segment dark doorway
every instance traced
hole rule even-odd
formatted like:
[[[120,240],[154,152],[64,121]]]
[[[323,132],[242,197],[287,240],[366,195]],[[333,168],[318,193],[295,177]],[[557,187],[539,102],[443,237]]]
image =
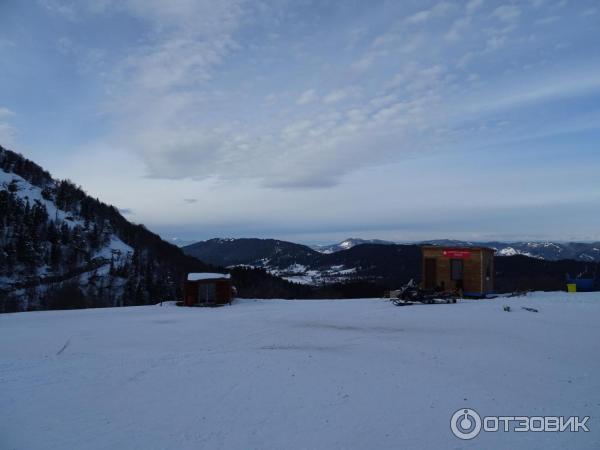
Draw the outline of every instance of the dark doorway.
[[[464,287],[463,283],[464,261],[461,259],[451,259],[450,262],[451,276],[451,280],[455,282],[456,289],[462,290]]]
[[[435,289],[437,285],[436,258],[425,258],[425,289]]]
[[[198,293],[199,295],[199,303],[204,304],[211,304],[215,303],[215,297],[216,291],[214,283],[209,283],[207,284],[199,285]]]
[[[464,265],[463,260],[459,259],[452,259],[450,260],[451,268],[451,280],[456,281],[462,281],[463,279],[463,275]]]

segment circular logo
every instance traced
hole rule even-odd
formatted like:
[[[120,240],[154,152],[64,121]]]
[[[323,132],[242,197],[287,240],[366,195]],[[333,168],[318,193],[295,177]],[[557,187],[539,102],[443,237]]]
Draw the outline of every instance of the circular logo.
[[[475,438],[480,433],[482,424],[480,415],[474,410],[469,408],[465,408],[456,411],[452,416],[450,426],[453,434],[457,437],[463,440],[469,440]]]

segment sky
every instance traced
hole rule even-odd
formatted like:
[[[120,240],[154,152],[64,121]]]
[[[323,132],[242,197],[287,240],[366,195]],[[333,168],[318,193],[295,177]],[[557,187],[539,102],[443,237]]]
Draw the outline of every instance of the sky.
[[[441,238],[480,240],[600,240],[600,1],[592,0],[307,1],[183,0],[0,0],[0,144],[24,154],[60,178],[67,178],[82,186],[88,193],[118,207],[127,218],[171,239],[190,241],[220,237],[271,237],[309,243],[324,243],[355,237],[404,241]]]

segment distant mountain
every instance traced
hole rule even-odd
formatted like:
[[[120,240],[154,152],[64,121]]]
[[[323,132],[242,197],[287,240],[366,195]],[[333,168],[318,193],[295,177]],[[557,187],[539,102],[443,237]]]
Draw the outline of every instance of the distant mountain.
[[[171,243],[177,246],[177,247],[181,247],[193,244],[194,243],[198,241],[196,240],[183,239],[176,237],[174,237],[167,240]]]
[[[390,271],[407,271],[414,275],[414,271],[403,268],[407,261],[419,267],[420,250],[414,245],[404,246],[392,244],[384,246],[377,244],[350,245],[348,249],[329,253],[318,252],[307,246],[273,239],[212,239],[181,248],[188,255],[193,256],[209,263],[229,267],[242,266],[265,269],[272,274],[297,283],[317,285],[358,280],[381,280],[389,277]]]
[[[569,259],[583,261],[600,262],[600,242],[585,243],[571,242],[513,242],[485,241],[481,242],[441,239],[442,240],[423,241],[418,244],[427,243],[436,245],[451,246],[483,246],[493,248],[497,250],[496,256],[508,256],[521,255],[553,261],[564,259]],[[350,238],[336,244],[316,246],[311,248],[322,253],[332,253],[351,248],[355,246],[367,243],[373,244],[386,245],[395,244],[395,242],[375,239],[371,240],[366,240],[354,238]]]
[[[586,243],[569,242],[565,243],[547,242],[517,242],[507,243],[495,241],[483,242],[474,242],[450,240],[435,240],[427,242],[437,245],[452,246],[473,246],[473,245],[490,247],[497,250],[496,256],[507,256],[522,255],[546,260],[555,261],[565,259],[569,259],[581,261],[600,262],[600,242]]]
[[[349,238],[341,242],[335,244],[325,245],[317,245],[310,247],[319,252],[327,254],[349,249],[358,245],[366,244],[370,244],[385,245],[395,244],[395,242],[375,239],[368,240],[357,238]]]
[[[315,271],[331,271],[330,279],[336,280],[340,275],[355,280],[359,279],[373,281],[379,283],[399,282],[403,283],[407,282],[412,278],[416,280],[420,279],[421,261],[421,251],[418,245],[409,245],[368,243],[354,246],[348,249],[329,254],[321,254],[312,266]]]
[[[304,245],[272,239],[245,238],[237,239],[217,239],[203,241],[182,247],[184,253],[212,264],[228,267],[242,265],[269,268],[285,268],[294,264],[307,264],[319,255],[319,253]]]

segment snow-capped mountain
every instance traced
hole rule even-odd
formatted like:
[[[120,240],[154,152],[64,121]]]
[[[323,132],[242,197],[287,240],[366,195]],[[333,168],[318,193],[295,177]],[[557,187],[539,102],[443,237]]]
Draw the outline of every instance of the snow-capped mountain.
[[[395,242],[375,239],[369,239],[369,240],[357,238],[348,238],[341,242],[335,244],[327,245],[317,245],[310,247],[319,252],[327,254],[349,249],[354,247],[358,245],[367,244],[373,244],[384,245],[395,244]]]
[[[522,255],[546,260],[555,261],[565,259],[593,262],[600,262],[600,242],[585,243],[571,242],[514,242],[508,243],[495,241],[483,242],[455,241],[456,240],[437,240],[428,242],[436,245],[455,246],[471,246],[476,245],[490,247],[497,250],[496,256],[505,256]]]
[[[178,238],[180,237],[173,237],[167,240],[178,247],[182,247],[190,245],[195,243],[198,240],[193,240]]]
[[[514,242],[484,241],[482,242],[441,239],[442,240],[423,241],[418,244],[427,243],[446,246],[484,246],[493,248],[497,250],[496,256],[505,256],[522,255],[542,259],[554,261],[564,259],[570,259],[582,261],[591,261],[600,262],[600,242],[583,243],[573,242]],[[332,253],[350,248],[367,243],[383,245],[400,244],[402,243],[376,239],[366,240],[355,238],[350,238],[339,243],[328,245],[312,246],[313,249],[322,253]]]
[[[296,264],[308,264],[318,253],[306,246],[289,242],[272,239],[240,238],[242,239],[218,238],[199,242],[181,248],[188,255],[193,256],[209,263],[227,267],[229,266],[250,265],[260,267],[265,267],[269,266],[279,268],[286,267]]]

